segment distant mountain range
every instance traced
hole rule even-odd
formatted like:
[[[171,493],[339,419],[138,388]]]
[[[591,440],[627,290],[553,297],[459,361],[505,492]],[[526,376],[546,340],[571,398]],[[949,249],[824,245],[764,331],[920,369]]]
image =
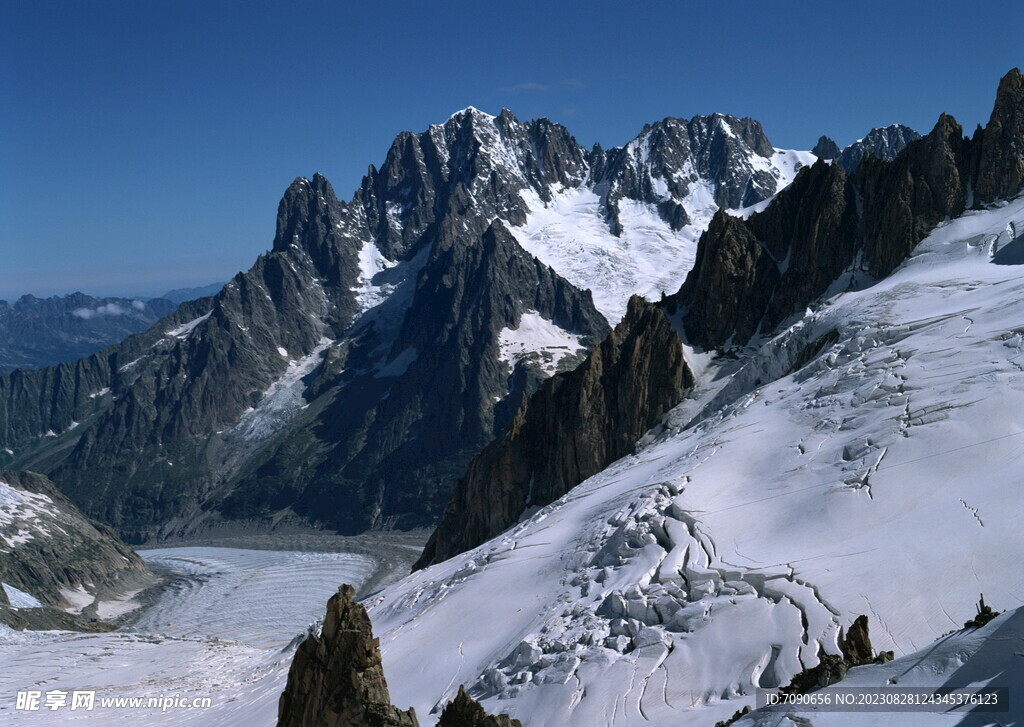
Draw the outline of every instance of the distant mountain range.
[[[224,285],[223,281],[202,286],[173,289],[159,296],[161,298],[176,304],[180,304],[184,302],[214,295],[220,291]]]
[[[158,320],[172,313],[180,303],[215,294],[223,287],[222,282],[200,287],[175,289],[155,298],[93,297],[79,292],[46,298],[24,295],[12,304],[0,299],[0,375],[19,368],[36,369],[83,358],[122,341],[130,335],[147,330]]]
[[[175,310],[177,304],[165,299],[144,300],[121,298],[95,298],[78,292],[61,297],[41,298],[26,294],[12,304],[0,300],[0,373],[19,368],[34,369],[82,358],[146,329]]]

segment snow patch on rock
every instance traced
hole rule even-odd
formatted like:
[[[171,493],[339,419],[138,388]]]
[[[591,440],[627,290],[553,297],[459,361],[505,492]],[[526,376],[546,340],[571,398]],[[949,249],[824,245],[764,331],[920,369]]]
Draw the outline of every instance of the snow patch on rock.
[[[309,354],[299,359],[290,361],[284,374],[270,385],[257,405],[243,413],[238,422],[230,431],[249,441],[265,440],[282,429],[307,403],[304,398],[305,388],[303,378],[310,374],[321,361],[324,352],[333,342],[325,337]]]
[[[0,587],[4,590],[11,607],[16,608],[39,608],[43,605],[39,600],[24,591],[6,583],[0,583]]]
[[[29,492],[0,481],[0,540],[4,541],[8,547],[14,548],[39,536],[46,537],[51,534],[44,522],[48,519],[58,515],[59,511],[52,499],[43,494]]]
[[[563,358],[568,355],[575,354],[585,349],[580,336],[561,328],[534,310],[523,313],[517,328],[504,328],[499,334],[499,359],[513,368],[521,361],[528,358],[536,360],[548,375],[554,374]]]

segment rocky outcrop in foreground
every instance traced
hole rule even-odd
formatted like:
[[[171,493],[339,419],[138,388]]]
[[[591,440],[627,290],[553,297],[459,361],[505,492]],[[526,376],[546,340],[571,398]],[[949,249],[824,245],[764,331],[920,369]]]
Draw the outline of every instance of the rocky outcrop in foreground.
[[[524,727],[519,720],[510,718],[507,714],[488,715],[480,704],[465,692],[464,686],[460,685],[458,693],[454,700],[448,703],[441,714],[437,727]]]
[[[371,623],[364,607],[355,601],[353,587],[346,584],[328,601],[326,614],[320,635],[310,634],[298,648],[290,668],[286,688],[279,701],[278,727],[419,727],[414,710],[403,711],[391,705],[389,693],[383,672],[378,640],[373,636]]]
[[[633,450],[637,440],[680,400],[695,380],[684,359],[681,342],[666,316],[654,305],[635,295],[629,302],[626,316],[606,339],[593,349],[578,369],[552,377],[520,408],[508,429],[473,460],[455,492],[416,567],[420,568],[442,561],[482,543],[516,523],[527,510],[551,503],[587,478]]]
[[[373,636],[371,623],[365,608],[355,600],[355,589],[346,583],[330,600],[320,634],[310,634],[297,650],[290,668],[286,688],[279,701],[278,727],[420,727],[414,709],[401,710],[391,704],[388,688],[384,677],[378,639]],[[524,727],[521,723],[505,715],[491,716],[460,687],[458,694],[444,709],[437,727]]]
[[[867,615],[859,615],[845,636],[840,632],[839,644],[842,655],[824,654],[816,666],[805,670],[796,675],[789,685],[779,690],[785,694],[804,693],[842,681],[850,668],[870,664],[881,664],[891,661],[895,654],[891,651],[881,652],[875,656],[870,640]]]

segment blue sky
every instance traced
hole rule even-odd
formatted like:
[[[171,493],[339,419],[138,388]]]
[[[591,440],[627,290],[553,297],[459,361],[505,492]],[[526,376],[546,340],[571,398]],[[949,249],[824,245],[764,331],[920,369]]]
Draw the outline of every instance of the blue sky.
[[[8,0],[0,5],[0,298],[12,299],[23,293],[149,294],[226,279],[271,246],[277,202],[292,179],[319,171],[331,180],[340,198],[349,199],[369,163],[380,164],[395,133],[421,130],[469,104],[493,113],[506,106],[522,119],[543,116],[565,124],[583,144],[620,145],[636,135],[646,121],[718,111],[759,119],[777,147],[810,148],[822,132],[848,144],[873,127],[901,121],[925,133],[942,111],[952,113],[968,130],[987,120],[999,76],[1023,62],[1024,2],[600,2],[216,2],[59,2]]]

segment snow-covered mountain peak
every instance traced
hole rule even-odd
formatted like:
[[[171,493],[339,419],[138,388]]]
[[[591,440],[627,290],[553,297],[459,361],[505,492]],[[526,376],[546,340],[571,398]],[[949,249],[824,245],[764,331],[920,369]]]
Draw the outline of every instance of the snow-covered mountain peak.
[[[493,121],[496,117],[471,105],[455,112],[449,116],[449,121],[456,120],[470,119],[477,120],[486,120]]]

